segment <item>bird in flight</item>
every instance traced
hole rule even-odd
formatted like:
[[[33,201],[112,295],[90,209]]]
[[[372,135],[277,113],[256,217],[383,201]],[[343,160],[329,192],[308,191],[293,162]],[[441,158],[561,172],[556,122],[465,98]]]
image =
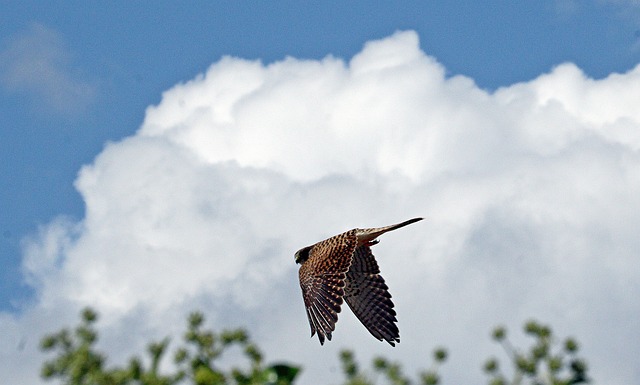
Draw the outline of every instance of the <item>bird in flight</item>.
[[[311,337],[317,333],[320,343],[324,344],[325,338],[331,340],[342,304],[344,299],[353,312],[370,333],[380,341],[384,340],[394,347],[399,340],[399,332],[394,305],[370,247],[380,242],[375,238],[385,233],[419,221],[424,218],[414,218],[398,224],[378,228],[354,229],[301,249],[295,253],[295,262],[300,264],[299,277],[306,311],[311,329]]]

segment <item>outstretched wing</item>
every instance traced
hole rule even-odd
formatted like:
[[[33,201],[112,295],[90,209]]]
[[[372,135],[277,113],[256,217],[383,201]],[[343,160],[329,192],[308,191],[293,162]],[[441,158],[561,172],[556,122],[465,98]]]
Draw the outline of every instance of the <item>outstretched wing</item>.
[[[346,275],[344,293],[344,299],[357,317],[375,338],[386,341],[393,346],[400,341],[395,309],[387,285],[382,277],[378,266],[370,247],[365,244],[356,248],[350,268]]]
[[[300,285],[302,289],[303,297],[311,329],[311,336],[317,333],[321,344],[324,344],[325,337],[330,340],[335,327],[343,300],[346,275],[352,260],[353,254],[356,248],[357,241],[355,229],[318,243],[311,248],[308,260],[302,264],[299,271]]]

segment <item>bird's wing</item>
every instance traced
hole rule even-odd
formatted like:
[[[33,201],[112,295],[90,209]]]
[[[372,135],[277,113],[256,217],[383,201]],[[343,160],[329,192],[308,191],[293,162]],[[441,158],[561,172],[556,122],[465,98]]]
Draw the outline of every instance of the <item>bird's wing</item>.
[[[369,246],[365,245],[356,248],[351,266],[345,277],[344,299],[357,317],[375,338],[386,341],[393,346],[400,341],[395,309],[388,288],[380,273],[379,267]]]
[[[330,340],[335,327],[343,300],[346,275],[352,260],[357,241],[355,230],[352,230],[318,243],[311,249],[309,259],[300,267],[299,275],[305,306],[311,329],[311,336],[317,333],[321,344],[324,344],[325,337]]]

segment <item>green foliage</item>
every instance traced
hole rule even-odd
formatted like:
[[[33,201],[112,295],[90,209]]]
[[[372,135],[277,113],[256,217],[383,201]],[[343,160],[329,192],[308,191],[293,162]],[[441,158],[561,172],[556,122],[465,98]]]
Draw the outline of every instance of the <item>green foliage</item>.
[[[95,349],[97,333],[93,326],[97,319],[97,315],[92,309],[85,309],[82,313],[80,325],[73,332],[66,329],[43,338],[41,342],[42,350],[55,352],[56,356],[52,360],[45,362],[42,368],[42,376],[46,379],[58,378],[65,385],[169,385],[185,383],[200,385],[291,385],[300,371],[300,367],[284,364],[264,365],[262,353],[242,329],[224,331],[218,334],[203,329],[204,317],[200,312],[189,315],[187,331],[184,336],[184,342],[174,353],[175,368],[171,374],[161,373],[159,369],[162,359],[166,356],[170,339],[150,343],[147,348],[149,366],[145,366],[139,357],[132,357],[127,366],[109,368],[105,366],[106,358]],[[226,351],[233,346],[239,347],[248,361],[247,365],[224,369],[218,366],[218,362]]]
[[[181,344],[173,351],[174,365],[169,373],[160,372],[162,359],[167,356],[170,342],[168,338],[148,344],[146,353],[147,360],[133,356],[124,367],[106,367],[106,357],[95,349],[98,336],[94,326],[98,318],[94,310],[86,309],[81,312],[81,324],[73,330],[64,329],[54,334],[44,337],[41,342],[41,350],[55,352],[55,357],[42,365],[42,376],[47,379],[57,378],[65,385],[166,385],[183,384],[206,385],[292,385],[300,372],[300,367],[288,364],[265,364],[263,354],[243,329],[227,330],[217,333],[203,328],[204,316],[200,313],[192,313],[188,318],[187,328]],[[567,385],[587,383],[587,366],[584,360],[578,357],[579,346],[576,340],[569,338],[560,343],[555,339],[550,328],[535,321],[529,321],[524,326],[524,333],[535,340],[529,350],[521,351],[511,347],[505,327],[496,327],[491,335],[493,339],[502,346],[508,355],[511,379],[507,379],[497,358],[490,358],[483,364],[490,385]],[[418,373],[417,379],[413,380],[404,374],[400,363],[390,361],[383,357],[374,357],[371,370],[362,371],[353,352],[348,350],[341,351],[339,356],[344,377],[344,385],[376,385],[380,384],[399,385],[437,385],[441,383],[437,368],[446,361],[448,354],[444,348],[438,348],[433,351],[431,368]],[[224,354],[234,347],[242,352],[243,365],[223,368],[219,363]]]
[[[484,371],[489,375],[489,384],[493,385],[520,384],[545,385],[567,385],[584,383],[588,382],[587,377],[587,366],[585,361],[577,356],[578,350],[578,344],[573,338],[567,338],[560,347],[553,335],[551,328],[532,320],[525,323],[523,332],[534,339],[533,345],[527,351],[520,351],[513,348],[507,337],[505,327],[496,327],[491,335],[495,341],[502,345],[512,364],[512,380],[508,381],[506,376],[500,369],[499,361],[495,358],[491,358],[485,362]]]
[[[72,385],[97,384],[126,384],[126,374],[119,370],[108,371],[104,369],[105,358],[92,348],[97,339],[97,334],[92,326],[98,315],[90,309],[85,309],[81,316],[81,324],[73,331],[64,329],[57,333],[46,337],[41,341],[41,348],[46,351],[58,349],[59,353],[56,359],[45,363],[42,368],[42,377],[47,378],[59,377],[65,379],[64,383]]]
[[[375,357],[372,362],[373,369],[373,373],[368,375],[361,371],[356,361],[353,352],[348,350],[343,350],[340,354],[340,358],[343,372],[346,378],[345,385],[372,385],[380,383],[377,381],[381,376],[386,384],[395,385],[410,385],[414,383],[405,375],[400,364],[395,362],[391,362],[382,357]],[[433,363],[431,369],[419,373],[419,380],[415,383],[423,385],[437,385],[441,381],[437,372],[437,367],[447,359],[447,351],[443,348],[439,348],[433,351]]]

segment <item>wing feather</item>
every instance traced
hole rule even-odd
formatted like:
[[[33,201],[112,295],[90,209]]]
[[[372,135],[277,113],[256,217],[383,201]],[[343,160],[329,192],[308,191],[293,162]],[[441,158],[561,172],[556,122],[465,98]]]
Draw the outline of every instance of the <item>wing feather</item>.
[[[311,330],[311,336],[317,333],[321,344],[323,344],[325,339],[331,340],[333,330],[334,331],[345,293],[345,286],[346,274],[349,269],[357,243],[356,232],[355,229],[318,243],[311,248],[308,260],[303,263],[299,271],[300,284]]]
[[[393,346],[399,341],[399,330],[396,324],[396,314],[387,285],[382,277],[377,263],[368,245],[363,245],[356,248],[354,253],[352,265],[346,275],[344,299],[357,317],[372,335],[379,340],[384,340]]]

